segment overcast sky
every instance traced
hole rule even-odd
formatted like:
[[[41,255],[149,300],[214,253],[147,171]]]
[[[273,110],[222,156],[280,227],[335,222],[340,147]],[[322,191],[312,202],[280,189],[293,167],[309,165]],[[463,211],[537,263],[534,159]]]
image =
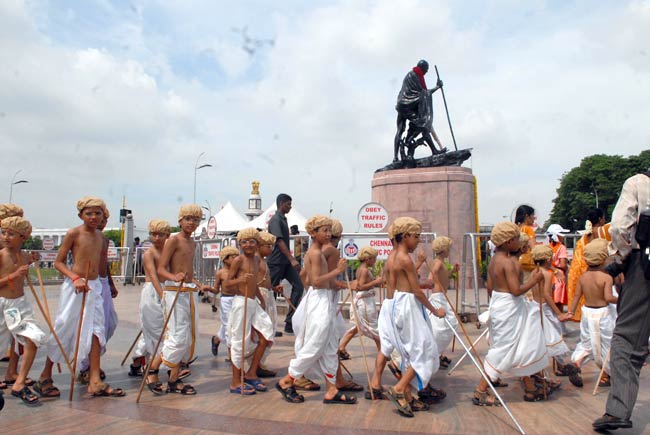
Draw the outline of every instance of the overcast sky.
[[[116,226],[123,194],[140,228],[155,216],[175,221],[178,205],[192,201],[195,160],[205,151],[199,163],[214,165],[198,171],[197,202],[216,210],[229,200],[243,213],[253,180],[259,180],[265,209],[280,191],[290,193],[302,214],[327,213],[333,201],[334,214],[350,230],[356,230],[356,210],[371,198],[370,184],[374,170],[390,162],[395,125],[395,99],[404,76],[421,57],[439,66],[459,148],[473,148],[473,158],[466,163],[478,178],[480,222],[485,224],[502,220],[519,203],[533,204],[542,223],[550,211],[560,176],[594,153],[632,155],[650,147],[650,1],[362,1],[172,1],[136,0],[32,1],[4,0],[0,2],[0,143],[4,168],[0,173],[0,201],[7,201],[13,172],[30,183],[14,185],[13,199],[37,228],[77,225],[75,201],[86,193],[104,197],[113,213],[108,226]],[[440,94],[434,94],[434,125],[444,145],[453,148]],[[432,70],[426,77],[431,88],[436,83]],[[415,156],[428,155],[422,147]]]

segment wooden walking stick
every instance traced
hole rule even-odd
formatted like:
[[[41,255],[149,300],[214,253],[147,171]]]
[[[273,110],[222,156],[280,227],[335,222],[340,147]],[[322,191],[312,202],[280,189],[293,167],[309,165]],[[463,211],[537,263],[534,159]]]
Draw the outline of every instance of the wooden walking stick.
[[[456,143],[455,137],[451,123],[448,109],[445,96],[444,89],[445,88],[441,87],[440,88],[442,95],[446,113],[450,130],[454,145],[456,152],[458,149]],[[437,65],[434,65],[435,71],[436,71],[437,79],[440,80],[440,76],[438,70]]]
[[[142,334],[142,329],[140,329],[140,330],[132,344],[128,350],[121,363],[121,365],[122,367],[125,363],[128,357],[137,343]]]
[[[77,331],[77,335],[72,369],[71,374],[71,383],[69,395],[69,401],[72,401],[74,390],[74,386],[76,374],[76,369],[78,361],[78,354],[79,350],[85,306],[88,291],[91,289],[88,286],[88,281],[90,269],[90,260],[88,260],[87,265],[85,277],[85,284],[86,288],[82,296],[82,300]]]
[[[611,348],[608,352],[604,361],[601,369],[595,386],[592,395],[596,396],[599,385],[599,384],[603,376],[606,367],[609,361],[610,358]]]
[[[458,271],[456,271],[457,276],[456,276],[454,280],[455,284],[455,301],[456,303],[454,307],[453,307],[456,312],[458,308],[459,298],[459,286]],[[454,352],[455,348],[455,344],[456,338],[454,334],[452,341],[452,353]]]
[[[151,357],[147,363],[136,401],[136,403],[139,403],[144,386],[147,381],[149,371],[152,363],[156,356],[158,349],[163,338],[164,337],[169,320],[177,302],[179,296],[181,292],[183,281],[185,277],[183,277],[177,287],[175,296],[169,311],[165,318],[165,319],[161,333],[153,350]]]
[[[71,373],[73,371],[71,363],[62,345],[58,336],[55,331],[50,319],[49,314],[44,308],[39,299],[31,281],[28,275],[27,278],[28,285],[39,308],[59,348]]]
[[[342,312],[343,308],[347,302],[350,297],[351,293],[351,291],[350,291],[344,300],[340,307],[339,307],[336,315],[340,314]],[[346,278],[347,280],[347,275]],[[348,287],[349,289],[349,284]]]
[[[245,380],[244,382],[245,360],[246,331],[247,315],[247,311],[248,299],[247,295],[244,295],[244,311],[242,337],[242,352],[240,368],[240,391],[242,396],[244,396],[244,388]]]
[[[545,295],[545,290],[543,286],[540,290],[539,283],[538,282],[537,286],[540,291],[539,300],[539,305],[540,319],[542,331],[544,334],[544,323],[543,316],[542,299]],[[547,400],[547,383],[545,375],[543,370],[541,370],[544,393],[544,400]],[[536,270],[538,271],[541,269],[537,266]],[[542,273],[543,277],[543,272],[539,272]]]
[[[363,340],[363,334],[361,333],[360,320],[358,312],[354,300],[352,300],[351,304],[355,317],[355,323],[363,354],[363,358],[366,370],[368,384],[370,391],[371,399],[374,400],[374,396],[373,389],[371,386],[371,380],[365,347]],[[345,275],[348,291],[352,294],[350,283],[347,271],[346,270]]]
[[[50,323],[51,323],[51,316],[48,302],[41,274],[38,265],[35,265],[35,268],[39,284],[43,298],[44,308],[45,306],[45,312],[42,314],[45,315],[46,313]],[[57,367],[58,373],[62,372],[60,363],[57,363]],[[70,365],[69,361],[65,361],[68,363],[69,369],[71,369],[71,365]]]

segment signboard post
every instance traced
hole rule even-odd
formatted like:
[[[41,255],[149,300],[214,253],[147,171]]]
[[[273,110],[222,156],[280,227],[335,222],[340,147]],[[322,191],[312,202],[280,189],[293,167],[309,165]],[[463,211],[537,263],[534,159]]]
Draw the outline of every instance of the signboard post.
[[[384,206],[378,203],[370,202],[365,204],[359,209],[358,216],[358,221],[361,232],[373,232],[371,233],[381,232],[386,226],[388,222],[388,213]]]

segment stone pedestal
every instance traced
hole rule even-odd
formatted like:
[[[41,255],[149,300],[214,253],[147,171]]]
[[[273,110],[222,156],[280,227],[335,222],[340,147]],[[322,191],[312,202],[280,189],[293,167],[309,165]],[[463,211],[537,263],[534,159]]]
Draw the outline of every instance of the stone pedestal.
[[[380,203],[387,209],[390,223],[400,216],[409,216],[419,220],[423,225],[423,231],[432,232],[450,237],[453,241],[450,257],[451,264],[461,262],[463,235],[468,232],[476,232],[475,180],[470,168],[454,166],[392,170],[375,173],[372,182],[372,201]],[[429,245],[427,252],[432,252]]]

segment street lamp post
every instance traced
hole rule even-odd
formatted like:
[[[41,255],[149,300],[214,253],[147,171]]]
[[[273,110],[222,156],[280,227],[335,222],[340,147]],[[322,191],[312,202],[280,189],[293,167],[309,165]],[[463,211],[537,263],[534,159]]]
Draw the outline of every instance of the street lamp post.
[[[17,171],[16,171],[11,180],[10,187],[9,203],[13,202],[12,201],[13,187],[13,185],[25,183],[29,183],[28,182],[27,180],[21,180],[15,181],[16,176],[23,170],[19,170]]]
[[[207,167],[212,167],[212,165],[210,164],[204,164],[200,166],[198,165],[200,158],[206,153],[202,152],[201,152],[197,158],[196,162],[195,163],[194,174],[194,178],[193,199],[193,204],[196,204],[196,184],[197,174],[198,170]]]
[[[205,200],[206,204],[207,204],[210,217],[212,216],[211,207],[211,206],[208,200]]]
[[[597,208],[599,208],[599,203],[598,194],[597,190],[593,184],[591,185],[593,192],[593,193],[590,192],[591,195],[595,197],[596,207]]]

